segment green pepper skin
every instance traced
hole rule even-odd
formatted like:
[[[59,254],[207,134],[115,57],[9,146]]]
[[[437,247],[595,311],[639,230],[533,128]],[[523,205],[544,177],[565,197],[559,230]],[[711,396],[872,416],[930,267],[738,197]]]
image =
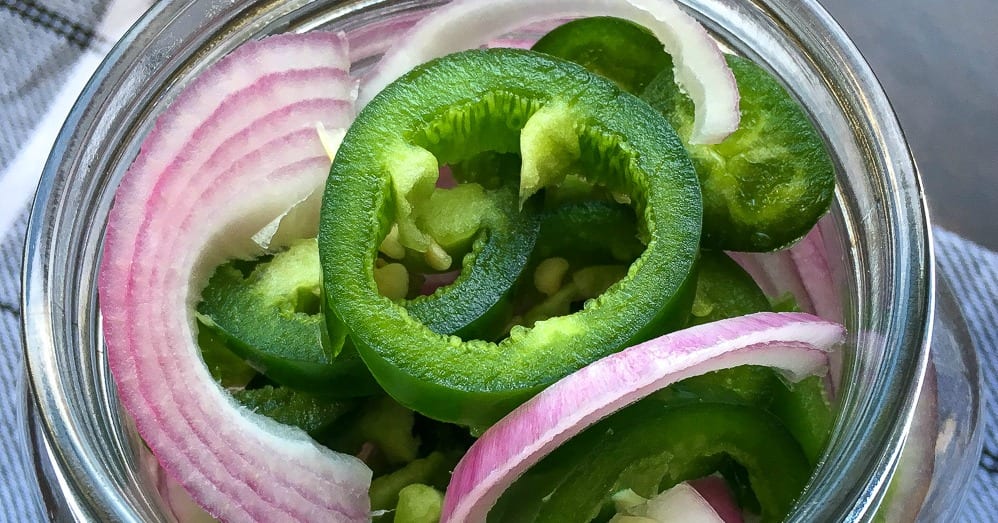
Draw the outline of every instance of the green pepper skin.
[[[245,389],[232,391],[233,397],[244,407],[256,413],[261,414],[281,423],[298,427],[314,436],[356,408],[356,402],[349,400],[326,401],[285,387],[266,386],[258,389]]]
[[[495,151],[484,151],[450,167],[456,179],[472,183],[477,183],[488,189],[496,189],[509,182],[511,173],[520,173],[521,161],[518,153],[514,152],[499,153]]]
[[[676,294],[690,281],[700,235],[701,205],[698,181],[680,141],[666,121],[646,104],[574,64],[527,51],[494,49],[460,52],[420,66],[383,90],[358,116],[341,145],[328,178],[321,214],[319,240],[326,304],[349,329],[361,355],[382,387],[401,403],[431,418],[472,426],[489,425],[547,385],[597,359],[648,337],[647,327],[672,316],[680,326],[688,313],[688,303],[681,303]],[[454,165],[483,151],[518,152],[520,131],[538,109],[573,125],[557,129],[578,138],[578,158],[555,149],[547,156],[587,174],[615,191],[631,195],[648,249],[631,267],[629,276],[575,314],[544,321],[530,329],[516,328],[499,344],[439,335],[415,319],[402,306],[378,296],[372,273],[377,248],[393,220],[393,169],[403,169],[391,151],[429,150],[441,164]]]
[[[572,21],[553,30],[537,42],[533,49],[572,61],[614,81],[622,88],[640,96],[661,111],[684,139],[700,176],[704,197],[704,218],[703,245],[709,248],[740,251],[770,251],[788,246],[803,236],[829,208],[834,192],[834,170],[823,142],[801,107],[771,75],[747,59],[732,55],[727,57],[741,93],[740,107],[742,118],[739,130],[717,145],[688,145],[693,121],[693,104],[674,82],[671,58],[653,35],[643,28],[628,21],[607,17],[594,17]]]
[[[314,301],[315,308],[321,308],[319,271],[315,267],[315,241],[304,240],[269,260],[257,263],[247,276],[237,266],[240,262],[231,262],[217,268],[203,292],[198,308],[201,327],[208,330],[233,352],[255,369],[279,384],[325,398],[367,397],[380,389],[351,343],[344,341],[346,330],[339,326],[328,330],[321,311],[312,309],[308,302]],[[295,278],[285,279],[288,274],[294,274]]]
[[[749,274],[724,252],[703,250],[700,255],[698,278],[696,294],[688,327],[753,313],[772,310],[768,299]]]
[[[639,256],[645,247],[638,238],[638,229],[634,211],[626,205],[596,200],[563,204],[545,212],[541,223],[539,235],[533,258],[540,260],[554,256],[563,257],[578,266],[617,263],[630,263]]]
[[[780,419],[797,440],[811,463],[816,466],[821,458],[831,433],[835,418],[828,396],[824,377],[813,376],[794,384],[784,384],[784,387],[776,388],[768,410]]]
[[[807,378],[797,383],[789,384],[769,367],[743,366],[688,378],[654,394],[650,397],[671,405],[714,403],[750,406],[764,410],[775,416],[796,439],[811,465],[817,464],[830,434],[834,418],[825,390],[823,379],[817,376]]]
[[[531,49],[574,62],[595,73],[614,81],[620,88],[633,94],[640,94],[659,72],[672,69],[672,60],[662,45],[652,33],[643,27],[627,20],[611,17],[591,17],[571,21],[556,28],[537,41]]]
[[[741,121],[739,129],[717,145],[694,145],[688,143],[692,128],[694,110],[692,102],[674,83],[671,70],[663,72],[646,89],[641,97],[663,113],[685,141],[700,177],[704,198],[703,246],[710,249],[758,252],[776,250],[790,245],[805,235],[828,210],[834,195],[835,177],[832,161],[820,136],[806,113],[772,75],[746,58],[729,55],[727,61],[734,74],[740,94]]]
[[[644,400],[600,422],[553,452],[509,489],[490,514],[488,521],[578,522],[591,520],[599,515],[611,495],[628,487],[646,498],[681,482],[699,478],[726,467],[727,458],[743,468],[762,509],[762,521],[781,521],[807,483],[811,468],[799,445],[778,420],[764,411],[747,406],[703,403],[691,405],[671,406],[652,400]]]
[[[477,240],[472,250],[464,259],[462,272],[454,283],[440,288],[431,295],[415,298],[403,303],[410,315],[434,332],[444,335],[455,335],[465,339],[494,339],[504,332],[512,315],[512,292],[533,251],[540,227],[540,214],[535,202],[527,202],[524,212],[517,212],[517,193],[503,188],[494,194],[498,212],[488,214],[485,235]]]
[[[217,333],[200,321],[198,321],[197,340],[205,364],[214,380],[224,388],[231,389],[239,389],[244,387],[257,375],[257,371],[244,360],[230,349],[226,338]]]

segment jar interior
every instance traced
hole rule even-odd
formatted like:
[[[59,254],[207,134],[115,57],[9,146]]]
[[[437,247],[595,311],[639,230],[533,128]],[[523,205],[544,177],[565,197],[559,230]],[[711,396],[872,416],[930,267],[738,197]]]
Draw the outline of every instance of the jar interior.
[[[32,433],[36,448],[47,447],[51,462],[44,476],[49,491],[64,493],[45,500],[56,513],[85,518],[168,521],[156,482],[155,462],[119,406],[103,350],[95,285],[103,231],[116,187],[160,111],[195,76],[244,41],[277,32],[321,30],[345,31],[358,49],[355,71],[369,67],[400,30],[439,3],[414,2],[295,2],[222,3],[193,1],[183,5],[156,5],[113,52],[84,93],[58,142],[46,167],[29,230],[25,286],[26,336],[32,394],[39,421]],[[836,166],[838,186],[832,212],[821,224],[843,304],[843,317],[850,336],[843,353],[842,384],[836,427],[824,459],[790,520],[803,521],[860,517],[877,504],[898,454],[924,366],[932,291],[925,212],[915,170],[893,113],[868,68],[836,25],[815,3],[792,0],[698,0],[685,3],[724,46],[770,69],[808,110],[827,143]]]

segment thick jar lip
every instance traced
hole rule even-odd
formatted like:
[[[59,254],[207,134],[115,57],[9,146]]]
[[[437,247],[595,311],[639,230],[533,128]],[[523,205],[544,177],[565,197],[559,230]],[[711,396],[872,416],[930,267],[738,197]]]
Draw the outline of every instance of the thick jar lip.
[[[131,492],[131,485],[142,480],[132,465],[116,462],[135,458],[127,441],[104,441],[106,434],[126,435],[131,428],[120,415],[108,369],[84,351],[59,350],[63,347],[93,347],[94,354],[102,351],[93,280],[107,213],[117,179],[107,171],[119,158],[104,157],[134,129],[121,129],[121,114],[148,119],[148,113],[170,89],[177,70],[189,72],[231,50],[237,40],[262,33],[310,29],[309,16],[320,12],[328,17],[387,4],[392,12],[429,5],[425,2],[349,1],[327,6],[305,0],[218,3],[192,0],[185,3],[157,2],[112,50],[77,100],[45,166],[28,223],[22,278],[22,327],[35,438],[47,441],[47,456],[36,456],[58,470],[53,488],[74,499],[69,510],[75,516],[138,520],[156,513],[157,505],[147,494]],[[877,194],[841,211],[852,217],[875,211],[887,227],[884,273],[865,274],[862,262],[871,254],[850,235],[850,252],[856,259],[852,280],[860,286],[884,288],[891,311],[870,311],[867,304],[857,304],[858,325],[854,343],[869,343],[890,348],[869,372],[879,376],[866,398],[846,398],[848,412],[839,416],[839,429],[851,422],[844,417],[857,417],[866,430],[836,435],[832,447],[790,520],[862,519],[880,501],[897,461],[926,365],[934,305],[933,257],[927,211],[921,182],[893,109],[868,65],[840,27],[815,0],[753,0],[734,6],[732,0],[682,0],[723,38],[730,34],[723,23],[748,13],[792,31],[787,40],[802,49],[807,65],[818,71],[816,79],[838,87],[856,135],[864,140],[857,149],[881,176],[876,178]],[[753,58],[766,54],[777,41],[762,41],[756,51],[746,50]],[[113,151],[123,157],[138,146]],[[122,91],[141,94],[141,99],[119,95]],[[840,202],[855,195],[839,192]],[[183,29],[181,41],[169,35]]]

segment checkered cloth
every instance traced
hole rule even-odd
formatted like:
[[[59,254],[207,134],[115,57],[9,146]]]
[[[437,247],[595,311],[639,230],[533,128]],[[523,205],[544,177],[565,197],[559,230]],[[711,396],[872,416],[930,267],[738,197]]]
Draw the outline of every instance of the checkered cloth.
[[[21,434],[23,430],[17,417],[23,371],[19,329],[19,272],[26,225],[26,207],[60,125],[90,74],[120,35],[152,0],[0,0],[0,149],[0,479],[0,520],[26,522],[43,520],[43,512],[35,504],[36,481]],[[948,232],[935,229],[939,273],[949,280],[964,312],[981,359],[981,371],[985,381],[984,400],[989,406],[997,405],[998,368],[998,255]],[[969,522],[998,521],[998,433],[992,407],[986,411],[985,447],[973,477],[967,500],[958,519]]]

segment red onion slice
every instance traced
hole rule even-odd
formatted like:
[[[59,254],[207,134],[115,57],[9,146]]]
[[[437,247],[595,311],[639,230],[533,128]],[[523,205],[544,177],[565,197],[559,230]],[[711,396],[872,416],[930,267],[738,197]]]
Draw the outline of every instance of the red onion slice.
[[[277,423],[242,408],[212,380],[199,355],[192,309],[206,274],[201,270],[229,257],[260,252],[251,235],[299,202],[306,201],[324,181],[330,163],[314,130],[316,121],[333,128],[348,125],[352,114],[353,83],[347,77],[347,43],[342,36],[316,32],[303,35],[280,35],[242,46],[198,77],[157,121],[140,154],[121,183],[108,223],[99,287],[108,357],[123,405],[135,419],[136,427],[166,472],[211,514],[223,520],[366,521],[369,517],[368,489],[371,472],[360,460],[324,449],[301,431]]]
[[[172,103],[171,107],[185,107],[185,111],[168,110],[158,118],[155,126],[143,143],[143,149],[130,169],[157,170],[162,169],[177,156],[181,148],[189,145],[194,134],[207,116],[213,114],[227,101],[265,76],[321,68],[327,68],[348,71],[350,65],[347,54],[335,51],[341,44],[339,35],[316,32],[303,37],[280,35],[261,41],[247,42],[231,55],[241,57],[237,59],[223,59],[197,77]],[[156,179],[130,177],[121,183],[156,183]],[[329,52],[317,53],[316,49],[323,45],[329,46]],[[296,56],[297,60],[288,60],[288,56]]]
[[[689,94],[695,105],[695,118],[691,143],[718,143],[737,129],[740,120],[738,91],[733,75],[716,43],[699,23],[670,0],[535,0],[526,5],[516,0],[456,0],[442,6],[415,25],[405,37],[388,50],[373,72],[362,85],[357,106],[362,107],[388,84],[417,65],[450,53],[478,47],[529,24],[552,19],[592,16],[614,16],[631,20],[651,30],[673,58],[676,82]]]
[[[503,491],[520,475],[554,449],[600,419],[672,383],[691,376],[740,365],[763,365],[775,368],[794,381],[818,372],[826,365],[828,351],[843,340],[844,328],[804,313],[760,313],[711,323],[680,331],[643,343],[597,361],[555,383],[491,427],[471,448],[455,469],[446,494],[442,521],[469,522],[484,521],[488,512]]]
[[[348,32],[351,60],[355,65],[383,54],[395,42],[402,38],[409,29],[418,22],[424,13],[420,11],[413,11],[404,13],[396,13],[392,17],[366,24]]]
[[[812,230],[793,246],[779,251],[762,253],[728,252],[730,256],[749,273],[767,296],[776,300],[788,292],[793,295],[802,311],[809,312],[829,321],[841,322],[843,318],[842,301],[827,251],[821,225],[831,218],[826,216]]]
[[[793,246],[776,252],[762,253],[728,252],[730,256],[750,274],[766,295],[772,299],[779,299],[788,292],[794,297],[800,310],[814,314],[828,321],[843,322],[844,313],[841,295],[841,275],[837,275],[828,250],[823,230],[832,227],[831,215],[825,215],[808,234]],[[833,398],[840,386],[842,363],[841,354],[835,353],[830,356],[829,391]]]
[[[741,510],[726,480],[718,473],[688,482],[710,505],[724,523],[744,523],[744,518]]]

